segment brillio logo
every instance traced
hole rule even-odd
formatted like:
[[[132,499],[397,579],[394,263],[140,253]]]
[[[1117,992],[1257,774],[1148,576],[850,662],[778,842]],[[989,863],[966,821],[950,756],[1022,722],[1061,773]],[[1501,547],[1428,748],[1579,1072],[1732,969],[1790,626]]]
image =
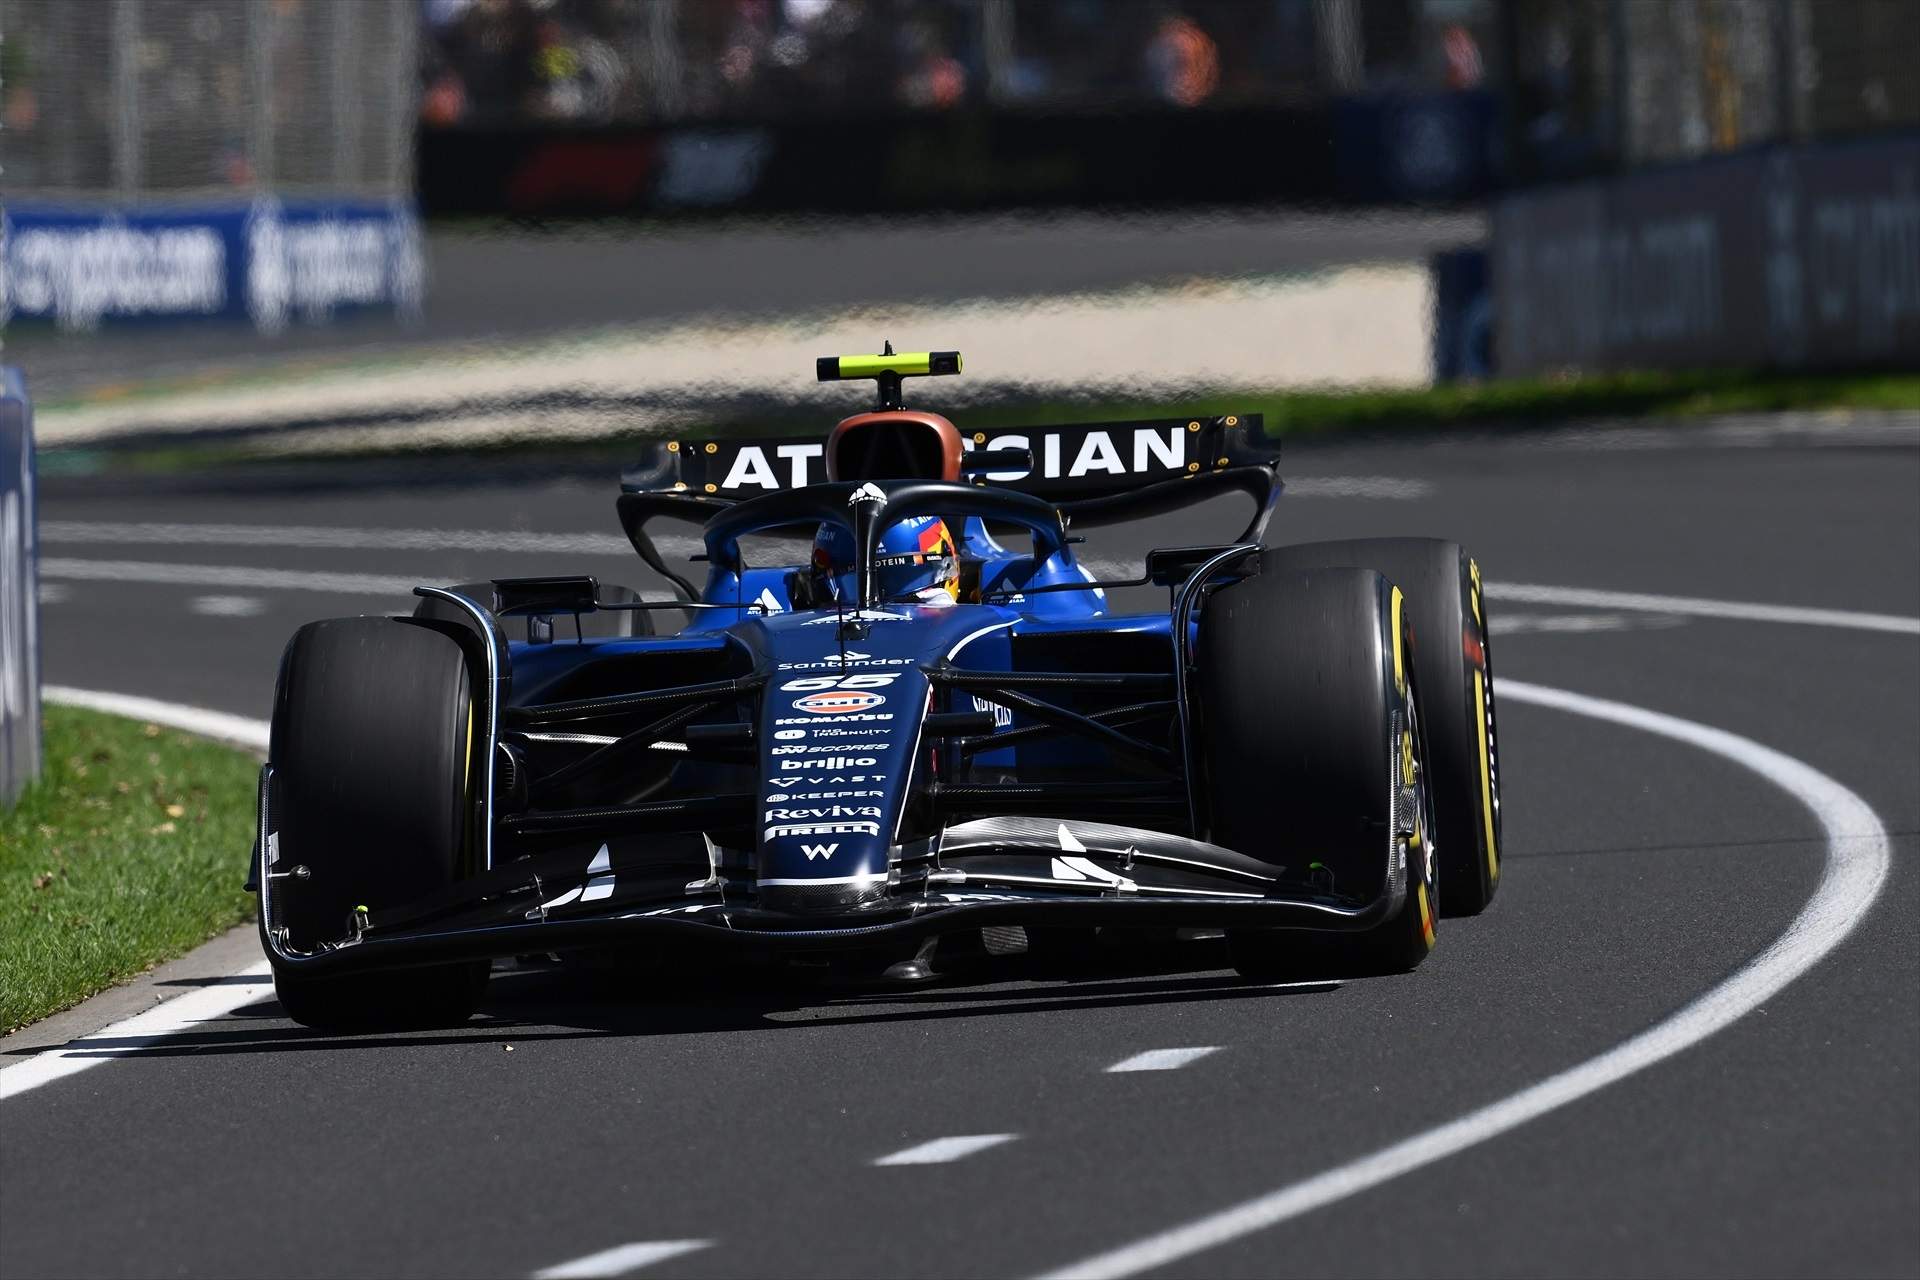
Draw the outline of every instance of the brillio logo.
[[[853,757],[834,756],[799,760],[779,760],[779,771],[796,771],[810,769],[816,769],[829,772],[850,768],[875,766],[878,762],[876,757]]]

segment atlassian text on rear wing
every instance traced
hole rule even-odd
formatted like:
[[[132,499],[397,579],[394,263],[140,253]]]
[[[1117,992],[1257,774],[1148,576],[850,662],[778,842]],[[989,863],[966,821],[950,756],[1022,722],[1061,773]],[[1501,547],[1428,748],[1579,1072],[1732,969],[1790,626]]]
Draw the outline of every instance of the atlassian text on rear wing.
[[[1279,445],[1264,436],[1259,414],[1230,414],[1218,416],[999,428],[962,433],[966,451],[1021,450],[1030,453],[1033,465],[986,473],[975,479],[1053,499],[1081,499],[1123,492],[1147,484],[1252,464],[1270,466],[1278,459]],[[685,492],[732,499],[826,482],[823,440],[789,437],[658,441],[642,462],[624,472],[622,486],[627,492]]]

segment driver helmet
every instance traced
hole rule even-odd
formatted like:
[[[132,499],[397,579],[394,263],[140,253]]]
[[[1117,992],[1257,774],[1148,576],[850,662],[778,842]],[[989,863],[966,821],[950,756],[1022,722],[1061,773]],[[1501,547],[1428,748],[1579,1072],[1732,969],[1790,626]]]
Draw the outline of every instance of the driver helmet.
[[[912,603],[943,608],[957,603],[959,588],[959,561],[954,541],[944,520],[936,516],[909,517],[883,531],[875,550],[875,583],[881,600]],[[814,542],[812,565],[815,580],[828,598],[852,599],[854,543],[851,531],[838,525],[822,524]]]

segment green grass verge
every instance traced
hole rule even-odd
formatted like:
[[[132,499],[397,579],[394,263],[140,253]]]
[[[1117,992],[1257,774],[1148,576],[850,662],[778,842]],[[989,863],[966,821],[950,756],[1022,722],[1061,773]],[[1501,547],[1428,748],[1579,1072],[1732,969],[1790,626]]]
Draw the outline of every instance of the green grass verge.
[[[1446,428],[1473,425],[1516,427],[1549,426],[1587,418],[1696,419],[1720,414],[1835,409],[1920,409],[1920,374],[1879,373],[1792,375],[1708,371],[1693,373],[1638,372],[1570,378],[1461,383],[1406,390],[1349,389],[1345,390],[1220,393],[1158,406],[1120,399],[1101,406],[1075,405],[1071,411],[1083,418],[1238,412],[1262,412],[1268,434],[1281,437],[1360,429],[1386,430]],[[1064,406],[1034,406],[1045,421],[1047,409],[1069,410]]]
[[[48,706],[45,712],[45,765],[42,776],[11,811],[0,811],[0,1016],[0,1032],[37,1020],[180,954],[252,915],[252,898],[241,887],[253,830],[258,763],[246,753],[152,725],[80,709]]]

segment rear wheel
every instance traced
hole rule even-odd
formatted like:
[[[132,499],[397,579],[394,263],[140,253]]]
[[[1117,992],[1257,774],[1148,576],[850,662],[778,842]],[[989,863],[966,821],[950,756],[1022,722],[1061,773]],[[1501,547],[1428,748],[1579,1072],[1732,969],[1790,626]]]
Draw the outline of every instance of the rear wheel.
[[[1213,593],[1203,610],[1199,647],[1200,730],[1213,842],[1279,865],[1290,884],[1348,901],[1366,901],[1388,891],[1400,902],[1390,919],[1361,934],[1300,930],[1234,930],[1228,934],[1235,967],[1245,975],[1265,980],[1406,972],[1422,962],[1434,942],[1437,863],[1432,856],[1433,817],[1425,783],[1425,752],[1408,655],[1410,634],[1399,592],[1375,571],[1354,569],[1265,570]]]
[[[314,622],[296,632],[282,661],[269,753],[274,769],[273,818],[281,867],[304,866],[305,877],[276,881],[273,921],[293,948],[307,952],[345,937],[352,912],[402,905],[452,883],[465,869],[474,746],[474,702],[465,655],[451,631],[431,622],[367,617]],[[476,1009],[487,972],[486,962],[464,962],[362,976],[316,978],[276,964],[276,992],[288,1016],[309,1026],[422,1025],[464,1020]]]
[[[1499,885],[1501,813],[1491,647],[1478,566],[1458,543],[1430,538],[1379,538],[1316,543],[1270,549],[1262,553],[1265,566],[1304,569],[1343,566],[1376,570],[1403,590],[1413,633],[1413,667],[1429,738],[1432,793],[1446,887],[1439,906],[1444,915],[1473,916],[1487,908]]]

